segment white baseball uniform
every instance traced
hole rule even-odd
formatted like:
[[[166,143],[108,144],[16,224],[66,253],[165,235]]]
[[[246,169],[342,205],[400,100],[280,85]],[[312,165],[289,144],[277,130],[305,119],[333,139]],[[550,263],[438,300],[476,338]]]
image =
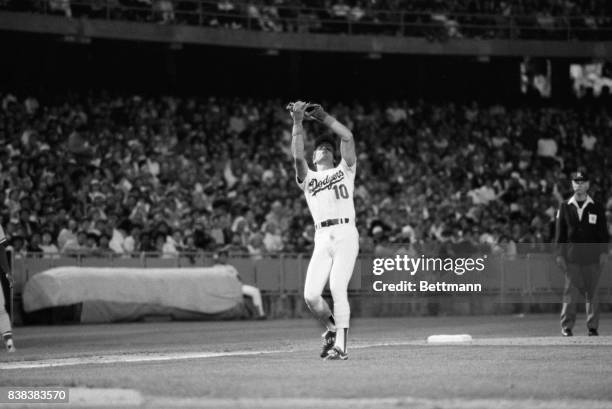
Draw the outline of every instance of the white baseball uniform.
[[[328,278],[334,304],[333,312],[336,328],[349,328],[350,308],[348,301],[348,284],[352,275],[359,248],[359,239],[355,221],[355,212],[353,199],[356,164],[349,166],[343,158],[339,165],[331,169],[320,171],[313,171],[309,169],[304,180],[297,183],[303,191],[316,228],[314,249],[308,268],[305,282],[304,297],[311,310],[317,315],[324,316],[329,309],[321,295]]]
[[[3,292],[0,287],[0,336],[11,332],[10,318],[8,314],[5,309],[5,300]],[[0,225],[0,245],[5,245],[7,241],[3,228]]]

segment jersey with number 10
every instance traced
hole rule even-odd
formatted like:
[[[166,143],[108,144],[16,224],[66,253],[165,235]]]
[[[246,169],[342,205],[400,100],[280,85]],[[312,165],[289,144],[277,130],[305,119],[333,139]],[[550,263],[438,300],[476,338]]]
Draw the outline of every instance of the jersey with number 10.
[[[329,219],[346,218],[350,218],[352,222],[355,222],[355,213],[353,197],[356,168],[356,163],[349,167],[343,158],[339,165],[334,168],[322,171],[313,171],[309,168],[306,176],[302,183],[297,183],[304,192],[308,206],[315,224],[322,222]]]

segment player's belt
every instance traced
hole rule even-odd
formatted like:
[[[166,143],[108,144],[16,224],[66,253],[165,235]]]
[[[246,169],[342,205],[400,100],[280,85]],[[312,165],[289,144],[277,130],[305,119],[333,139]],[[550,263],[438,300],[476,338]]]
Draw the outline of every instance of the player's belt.
[[[325,227],[327,227],[340,224],[348,224],[350,220],[349,218],[337,218],[335,219],[329,219],[315,224],[315,228],[317,229]]]

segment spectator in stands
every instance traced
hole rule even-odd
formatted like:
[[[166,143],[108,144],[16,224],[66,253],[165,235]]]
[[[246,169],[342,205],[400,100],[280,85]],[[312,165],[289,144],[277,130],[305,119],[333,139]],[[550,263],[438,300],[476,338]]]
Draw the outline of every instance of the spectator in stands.
[[[592,134],[592,133],[585,129],[582,136],[582,141],[581,145],[583,149],[590,152],[593,151],[597,142],[597,137]]]
[[[282,204],[280,200],[277,200],[272,203],[270,212],[266,216],[266,222],[271,222],[280,229],[284,231],[288,229],[289,223],[289,218],[286,210]]]
[[[586,0],[558,2],[476,1],[430,2],[400,1],[354,1],[352,7],[344,1],[311,3],[297,0],[252,1],[244,6],[229,0],[205,2],[195,7],[192,2],[178,1],[178,10],[187,16],[180,21],[198,25],[201,19],[192,17],[201,14],[209,25],[236,29],[241,28],[294,31],[297,18],[297,31],[307,31],[316,32],[321,30],[320,17],[330,17],[344,23],[349,19],[374,23],[360,26],[350,26],[354,33],[387,34],[396,34],[399,30],[392,28],[401,24],[438,24],[440,29],[431,38],[462,37],[465,33],[472,37],[547,38],[566,38],[569,31],[571,38],[602,40],[602,28],[610,28],[610,9],[605,0]],[[148,21],[152,13],[165,24],[175,21],[174,0],[111,0],[80,3],[72,9],[70,0],[49,0],[49,8],[42,6],[44,2],[24,1],[0,2],[0,8],[46,12],[51,11],[70,17],[74,14],[79,17],[105,17],[107,8],[111,18]],[[413,25],[404,30],[406,35],[423,35],[423,31]],[[346,24],[334,24],[333,30],[347,32],[350,27]],[[317,16],[320,10],[312,7],[327,7],[323,16]],[[255,25],[243,23],[248,19],[259,22]],[[470,27],[459,32],[460,23]],[[461,13],[470,13],[467,17]]]
[[[366,13],[363,7],[363,2],[358,0],[350,10],[347,17],[352,22],[357,22],[361,21],[364,17]]]
[[[210,231],[210,235],[214,240],[217,246],[223,246],[229,242],[229,237],[231,236],[231,232],[226,228],[227,224],[223,222],[228,218],[224,215],[213,215],[211,220]]]
[[[261,23],[263,30],[268,31],[279,32],[283,30],[283,27],[279,20],[279,14],[278,9],[275,4],[269,3],[262,7],[261,19]]]
[[[407,113],[405,109],[399,106],[398,101],[393,101],[390,105],[386,110],[387,120],[392,124],[396,124],[403,121],[407,121]]]
[[[90,254],[91,249],[88,245],[87,233],[83,230],[79,230],[76,235],[76,238],[68,240],[63,246],[61,250],[62,253],[68,255],[85,255]]]
[[[265,248],[268,253],[275,253],[279,252],[283,250],[283,239],[280,230],[279,226],[273,221],[267,221],[264,226],[264,236],[263,241]]]
[[[45,229],[42,234],[42,242],[40,246],[43,252],[45,258],[55,258],[59,257],[59,251],[56,245],[51,241],[53,240],[51,232]]]
[[[114,251],[109,247],[110,239],[106,233],[101,233],[97,238],[96,247],[92,249],[92,255],[98,257],[108,257],[113,255]]]
[[[265,255],[267,251],[265,247],[261,233],[256,232],[251,235],[247,247],[250,257],[255,260],[261,259]]]
[[[141,229],[139,225],[133,225],[129,236],[125,238],[123,244],[123,248],[126,253],[132,255],[135,253],[142,251],[141,240]]]
[[[19,234],[16,234],[11,237],[9,241],[10,245],[6,248],[12,250],[13,254],[13,257],[18,258],[22,258],[28,255],[25,246],[25,240],[23,236]]]
[[[153,7],[154,12],[156,12],[160,15],[161,19],[160,23],[165,24],[172,23],[175,19],[174,9],[174,5],[172,0],[154,0]]]
[[[193,235],[194,243],[195,247],[201,250],[213,250],[216,246],[214,239],[208,234],[206,226],[202,221],[198,221],[195,226]]]
[[[248,252],[248,248],[244,245],[242,244],[241,237],[237,235],[234,235],[230,244],[224,247],[229,253],[231,255],[239,254],[240,255],[247,254]]]
[[[30,239],[26,246],[25,250],[29,253],[33,253],[33,254],[42,256],[43,250],[40,246],[41,242],[41,236],[39,232],[35,232],[30,235]]]
[[[26,233],[26,237],[30,237],[34,233],[38,226],[32,220],[30,216],[30,211],[26,208],[22,207],[19,213],[19,227]]]
[[[101,233],[96,229],[89,229],[86,233],[87,238],[86,239],[86,247],[90,250],[93,255],[95,249],[96,250],[97,250]]]
[[[67,227],[63,228],[60,232],[57,239],[58,248],[63,249],[67,242],[76,241],[77,237],[76,232],[77,234],[77,223],[75,219],[69,219]]]
[[[556,139],[549,133],[543,135],[538,139],[537,146],[537,153],[540,157],[545,159],[547,163],[551,163],[550,160],[557,161],[558,145]]]
[[[64,14],[64,16],[68,18],[72,18],[72,11],[71,7],[70,0],[49,0],[49,6],[50,10]]]
[[[112,228],[109,245],[113,252],[119,254],[123,254],[125,251],[124,243],[129,229],[126,222],[123,222],[118,225],[114,223],[109,223],[109,227]],[[117,218],[113,216],[112,221],[116,222]]]
[[[155,255],[164,258],[174,258],[175,254],[169,253],[168,254],[164,253],[164,247],[166,243],[166,235],[162,233],[157,233],[154,237],[154,252],[158,254]]]
[[[217,12],[219,17],[212,19],[210,24],[213,26],[221,26],[226,28],[230,28],[234,29],[241,28],[241,25],[238,19],[240,13],[237,7],[233,1],[227,0],[222,0],[217,2]]]
[[[32,103],[1,95],[0,130],[11,126],[18,136],[27,131],[28,150],[21,139],[0,149],[1,180],[7,236],[23,236],[29,243],[34,233],[48,230],[58,240],[49,242],[62,250],[67,241],[76,240],[76,231],[95,229],[112,237],[109,247],[116,252],[154,250],[154,244],[139,238],[144,230],[154,239],[161,221],[166,221],[165,233],[190,230],[195,249],[209,251],[229,243],[246,246],[256,255],[265,254],[264,234],[268,220],[276,223],[284,251],[307,251],[312,244],[312,223],[290,178],[292,162],[286,158],[286,145],[274,130],[282,128],[284,114],[275,101],[123,97],[91,97],[82,105],[65,99],[56,104],[39,103],[36,120],[25,119]],[[488,233],[486,244],[505,236],[516,243],[520,238],[536,243],[552,239],[549,225],[558,201],[566,193],[560,180],[560,162],[589,161],[597,171],[597,193],[612,191],[611,166],[605,160],[611,153],[610,108],[593,111],[588,109],[544,108],[414,103],[395,101],[388,104],[372,102],[370,107],[337,104],[336,115],[344,115],[363,139],[360,160],[363,172],[355,193],[358,225],[367,229],[362,252],[378,224],[387,238],[400,237],[404,225],[412,227],[416,242],[442,241],[444,230],[476,228],[479,239]],[[91,153],[67,152],[64,160],[51,153],[65,150],[65,141],[73,132],[73,123],[79,123],[80,145],[87,146]],[[206,115],[206,135],[190,128],[183,136],[181,128],[202,113]],[[21,151],[42,159],[40,167],[23,165],[29,160]],[[41,123],[53,123],[53,133],[34,129]],[[100,152],[107,152],[99,167],[89,165]],[[229,130],[227,112],[238,120]],[[147,152],[147,145],[154,145],[160,152]],[[230,157],[239,159],[230,163],[231,178],[227,172]],[[242,129],[242,137],[236,138],[236,129]],[[612,201],[609,194],[601,202]]]

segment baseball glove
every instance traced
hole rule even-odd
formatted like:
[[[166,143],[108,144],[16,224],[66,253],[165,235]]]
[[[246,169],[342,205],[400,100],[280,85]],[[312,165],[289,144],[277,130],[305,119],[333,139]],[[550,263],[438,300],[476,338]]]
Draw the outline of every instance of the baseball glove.
[[[315,120],[322,123],[326,121],[324,120],[329,116],[320,104],[312,103],[308,103],[306,108],[305,115],[305,119]]]
[[[309,120],[315,120],[319,122],[324,122],[329,115],[326,113],[321,105],[316,103],[306,103],[306,107],[304,113],[304,119]],[[289,102],[286,108],[290,113],[294,113],[295,102]]]

